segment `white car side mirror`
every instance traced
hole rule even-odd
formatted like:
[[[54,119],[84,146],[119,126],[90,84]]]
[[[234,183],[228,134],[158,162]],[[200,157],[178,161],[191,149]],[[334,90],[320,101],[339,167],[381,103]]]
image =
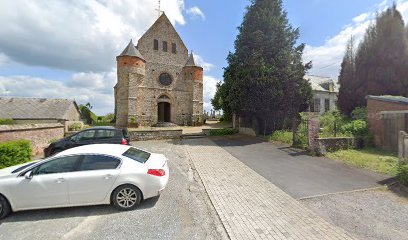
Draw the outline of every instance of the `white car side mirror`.
[[[32,171],[29,171],[25,173],[24,176],[26,179],[32,179],[33,178],[33,174]]]

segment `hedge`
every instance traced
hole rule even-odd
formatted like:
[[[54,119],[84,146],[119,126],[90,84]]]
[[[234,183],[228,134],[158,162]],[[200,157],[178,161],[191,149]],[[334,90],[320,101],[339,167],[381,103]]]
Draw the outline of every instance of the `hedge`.
[[[236,130],[229,128],[225,128],[221,129],[214,129],[209,131],[210,136],[219,136],[232,135],[236,133],[237,133]]]
[[[11,125],[15,123],[16,122],[12,119],[1,119],[0,117],[0,125]]]
[[[30,141],[26,140],[19,140],[15,141],[11,141],[2,143],[0,143],[0,169],[3,168],[15,165],[21,164],[26,162],[31,161],[32,154],[32,150]]]

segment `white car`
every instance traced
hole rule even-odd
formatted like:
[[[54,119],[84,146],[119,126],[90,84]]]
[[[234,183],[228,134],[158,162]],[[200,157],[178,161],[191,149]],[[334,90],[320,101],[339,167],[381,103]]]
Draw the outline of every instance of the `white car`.
[[[54,156],[37,162],[33,162],[0,170],[0,219],[5,217],[12,211],[17,211],[33,209],[67,207],[88,205],[111,204],[121,210],[132,210],[143,200],[159,195],[167,184],[169,177],[169,170],[166,157],[161,154],[150,153],[132,146],[111,144],[96,144],[73,148],[62,152]]]

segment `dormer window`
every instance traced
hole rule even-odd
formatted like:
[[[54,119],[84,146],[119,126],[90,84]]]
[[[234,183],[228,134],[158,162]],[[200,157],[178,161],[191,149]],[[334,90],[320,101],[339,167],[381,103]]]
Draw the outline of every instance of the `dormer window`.
[[[178,53],[177,52],[176,44],[174,43],[172,43],[172,53],[174,54]]]
[[[163,51],[166,52],[168,51],[167,48],[168,50],[167,46],[167,42],[165,41],[163,41]]]
[[[154,50],[158,50],[159,46],[158,47],[159,43],[157,39],[154,39]]]

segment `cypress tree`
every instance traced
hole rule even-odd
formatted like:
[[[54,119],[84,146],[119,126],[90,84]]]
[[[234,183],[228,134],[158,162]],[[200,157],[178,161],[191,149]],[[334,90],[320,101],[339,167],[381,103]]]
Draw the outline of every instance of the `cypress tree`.
[[[355,67],[355,73],[351,80],[347,70],[350,61],[347,50],[344,58],[339,78],[341,86],[339,96],[339,105],[342,112],[349,115],[352,110],[357,107],[366,105],[366,95],[395,95],[408,96],[408,33],[401,15],[394,4],[394,5],[376,17],[375,23],[367,29],[363,40],[359,45],[354,61]],[[352,100],[350,103],[346,100]]]
[[[339,78],[340,90],[339,88],[338,106],[341,112],[346,115],[350,115],[353,109],[354,95],[355,87],[356,83],[354,82],[355,78],[355,59],[354,40],[352,36],[347,45],[346,50],[341,66],[340,74]]]
[[[235,42],[235,52],[228,55],[228,64],[224,72],[224,83],[221,88],[225,94],[223,101],[229,111],[244,116],[256,117],[261,124],[267,119],[276,119],[284,116],[294,118],[298,117],[298,112],[306,109],[312,95],[310,84],[303,78],[307,70],[311,68],[311,63],[303,64],[302,59],[304,45],[294,46],[299,36],[299,30],[292,27],[288,21],[287,14],[283,9],[281,0],[251,0],[251,5],[248,7]]]

